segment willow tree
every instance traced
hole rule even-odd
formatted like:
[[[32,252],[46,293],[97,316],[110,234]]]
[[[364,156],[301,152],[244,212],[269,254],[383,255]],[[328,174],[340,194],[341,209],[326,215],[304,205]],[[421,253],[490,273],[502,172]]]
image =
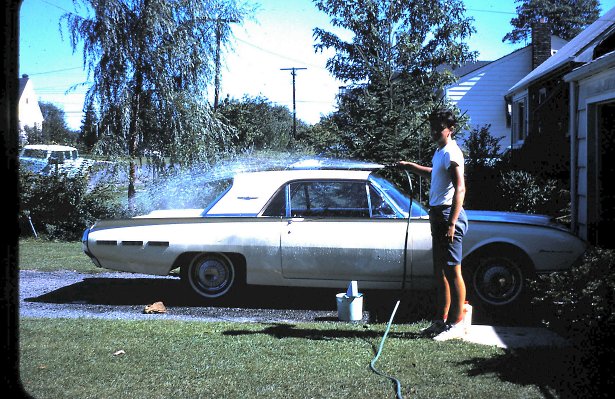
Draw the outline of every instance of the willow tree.
[[[217,51],[229,42],[231,21],[239,24],[252,12],[246,5],[235,0],[217,0],[203,1],[179,0],[74,0],[76,12],[63,15],[62,20],[66,25],[74,52],[82,43],[84,66],[92,83],[87,92],[86,103],[98,104],[102,123],[106,125],[102,130],[110,132],[130,159],[128,196],[130,201],[135,195],[136,168],[134,159],[144,149],[162,150],[175,163],[206,161],[227,148],[232,131],[216,120],[206,100],[207,91],[216,71]]]
[[[332,75],[347,85],[338,98],[338,110],[326,121],[334,126],[340,141],[331,147],[350,156],[385,162],[394,161],[402,157],[417,158],[421,152],[421,145],[426,149],[429,142],[425,122],[426,114],[442,101],[442,89],[455,79],[450,69],[473,60],[476,55],[470,51],[466,41],[474,31],[471,18],[464,17],[465,9],[462,0],[359,0],[350,2],[342,0],[314,0],[318,9],[328,14],[337,33],[318,28],[314,29],[315,50],[333,49],[335,53],[326,65]]]

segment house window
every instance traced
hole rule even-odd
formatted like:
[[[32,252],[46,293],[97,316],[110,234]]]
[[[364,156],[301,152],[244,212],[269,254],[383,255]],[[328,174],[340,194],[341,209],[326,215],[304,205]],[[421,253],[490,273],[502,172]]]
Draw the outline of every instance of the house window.
[[[516,100],[513,105],[513,136],[515,141],[522,143],[525,139],[527,135],[527,98],[521,98],[523,99]]]
[[[538,103],[541,104],[546,100],[547,94],[547,89],[543,87],[539,89],[539,94]]]

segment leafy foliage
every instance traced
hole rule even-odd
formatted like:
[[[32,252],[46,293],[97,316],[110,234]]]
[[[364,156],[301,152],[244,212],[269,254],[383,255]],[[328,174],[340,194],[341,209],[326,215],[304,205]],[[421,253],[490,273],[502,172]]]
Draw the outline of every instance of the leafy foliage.
[[[88,103],[85,108],[85,112],[82,122],[80,138],[80,141],[84,147],[87,151],[91,151],[91,150],[98,140],[98,116],[92,103]]]
[[[117,207],[113,200],[114,196],[114,191],[111,186],[102,182],[90,188],[88,176],[79,175],[70,177],[61,174],[49,176],[37,175],[25,172],[20,172],[20,215],[22,219],[30,217],[37,233],[56,239],[73,240],[79,239],[84,230],[96,220],[115,216]],[[22,227],[22,235],[29,229]]]
[[[615,329],[615,251],[597,248],[590,248],[586,253],[581,264],[568,271],[541,276],[529,284],[534,292],[534,304],[543,310],[544,317],[543,323],[566,336],[582,351],[582,361],[586,364],[588,369],[599,370],[611,370],[615,363],[612,341]],[[613,382],[609,376],[597,373],[593,382],[595,391],[604,393],[612,391]],[[604,390],[607,386],[611,386],[609,390]]]
[[[569,193],[565,188],[565,183],[525,170],[520,170],[516,163],[511,162],[511,153],[500,155],[500,139],[492,137],[489,132],[489,124],[472,130],[464,142],[464,147],[466,154],[466,208],[546,214],[563,220],[569,218],[570,214],[569,203]]]
[[[409,2],[390,0],[345,2],[340,0],[319,0],[314,3],[322,11],[330,15],[333,26],[352,32],[350,41],[320,28],[313,29],[317,41],[316,50],[334,49],[335,55],[327,61],[327,69],[337,78],[348,84],[338,99],[338,110],[315,129],[323,142],[316,145],[337,154],[388,163],[404,158],[420,158],[428,153],[428,128],[426,122],[427,116],[434,107],[441,104],[441,89],[455,80],[454,76],[443,65],[456,67],[475,58],[465,41],[474,31],[470,18],[464,17],[465,7],[461,1],[426,0]]]
[[[599,16],[599,2],[596,0],[516,0],[516,3],[521,3],[517,7],[517,12],[518,16],[512,19],[511,23],[513,30],[505,35],[502,41],[507,41],[511,43],[527,42],[531,35],[532,24],[539,21],[541,18],[546,17],[549,23],[552,34],[566,40],[570,40],[576,36],[586,27],[595,21]]]
[[[112,142],[115,149],[123,149],[131,159],[146,150],[163,150],[175,163],[186,164],[217,156],[229,142],[225,136],[232,135],[232,131],[216,120],[209,106],[204,100],[207,87],[213,77],[218,43],[227,44],[230,36],[230,21],[241,22],[249,11],[235,0],[196,2],[189,0],[168,1],[162,0],[76,0],[76,4],[86,8],[87,14],[68,13],[62,16],[68,30],[72,46],[75,50],[79,43],[83,44],[84,64],[93,83],[86,94],[86,103],[98,104],[101,117],[102,130],[116,137]],[[135,164],[131,168],[128,191],[129,199],[135,195]]]
[[[217,110],[227,124],[235,128],[237,133],[232,139],[232,143],[237,152],[249,152],[263,150],[285,150],[292,144],[293,116],[287,107],[272,104],[268,99],[260,96],[250,97],[246,95],[240,100],[227,98],[221,102]],[[298,120],[297,136],[307,136],[308,125]]]
[[[68,128],[65,118],[65,112],[54,104],[47,102],[40,102],[39,104],[44,120],[40,129],[32,128],[26,128],[28,140],[29,144],[72,144],[76,141],[77,136]]]
[[[523,171],[509,170],[502,173],[500,182],[497,187],[500,193],[504,210],[517,212],[534,213],[549,213],[553,214],[552,203],[557,201],[557,197],[559,193],[557,181],[553,180],[541,181],[528,172]]]

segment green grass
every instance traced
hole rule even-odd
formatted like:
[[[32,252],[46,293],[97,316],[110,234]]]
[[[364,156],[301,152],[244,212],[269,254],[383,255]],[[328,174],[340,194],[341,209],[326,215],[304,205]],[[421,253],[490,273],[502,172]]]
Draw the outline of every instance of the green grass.
[[[71,319],[22,319],[21,324],[21,382],[26,392],[37,398],[381,398],[395,397],[394,384],[368,369],[384,331],[385,325],[368,326],[346,323],[259,324],[253,323],[209,323],[163,320],[141,321],[122,321]],[[459,342],[437,342],[416,337],[418,325],[394,325],[376,365],[381,371],[400,379],[404,397],[425,398],[541,398],[547,390],[557,396],[557,374],[562,367],[561,353],[545,357],[545,352],[538,350],[519,359],[499,348]],[[550,382],[544,375],[547,370],[554,373]],[[517,368],[518,375],[511,375],[511,368]],[[125,353],[113,355],[121,349]]]
[[[30,238],[19,240],[19,269],[24,270],[54,271],[61,270],[71,270],[84,273],[94,273],[106,271],[95,266],[83,252],[80,242],[73,242],[51,241],[44,239],[36,239]]]
[[[386,326],[335,322],[284,324],[177,321],[165,319],[164,315],[153,315],[152,320],[142,321],[87,319],[19,319],[19,379],[24,390],[37,399],[52,398],[122,398],[351,398],[356,399],[395,398],[395,390],[392,382],[372,372],[368,365],[375,355]],[[438,342],[418,337],[418,331],[425,323],[393,324],[376,368],[401,380],[403,397],[422,398],[510,398],[589,397],[595,375],[586,365],[593,363],[573,348],[533,348],[513,351],[459,341]],[[64,269],[92,272],[98,271],[81,251],[80,244],[28,239],[20,241],[20,268],[52,271]],[[120,349],[124,354],[114,355]]]

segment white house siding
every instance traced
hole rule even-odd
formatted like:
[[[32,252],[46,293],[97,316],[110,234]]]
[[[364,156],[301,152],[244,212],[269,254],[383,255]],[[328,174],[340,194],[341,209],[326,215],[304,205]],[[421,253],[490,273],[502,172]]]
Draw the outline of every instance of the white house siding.
[[[466,113],[469,118],[471,128],[481,127],[487,124],[491,124],[490,133],[495,138],[502,138],[500,144],[503,152],[511,143],[511,124],[507,122],[507,108],[505,95],[512,86],[526,75],[531,69],[531,46],[527,46],[489,64],[460,78],[458,82],[446,89],[446,95],[448,99],[459,107],[461,111]]]
[[[32,82],[27,76],[20,78],[20,96],[18,106],[18,111],[20,136],[24,136],[24,127],[41,128],[44,119],[39,104],[38,99],[34,90]]]
[[[597,148],[598,126],[597,109],[602,105],[615,102],[615,54],[610,54],[585,65],[573,71],[564,77],[571,86],[571,103],[570,107],[571,115],[570,134],[572,139],[571,144],[571,181],[572,225],[573,229],[581,238],[586,239],[590,238],[590,229],[597,217],[596,207],[598,199],[595,192],[598,176],[598,167],[600,148]],[[607,124],[612,121],[602,121]]]

